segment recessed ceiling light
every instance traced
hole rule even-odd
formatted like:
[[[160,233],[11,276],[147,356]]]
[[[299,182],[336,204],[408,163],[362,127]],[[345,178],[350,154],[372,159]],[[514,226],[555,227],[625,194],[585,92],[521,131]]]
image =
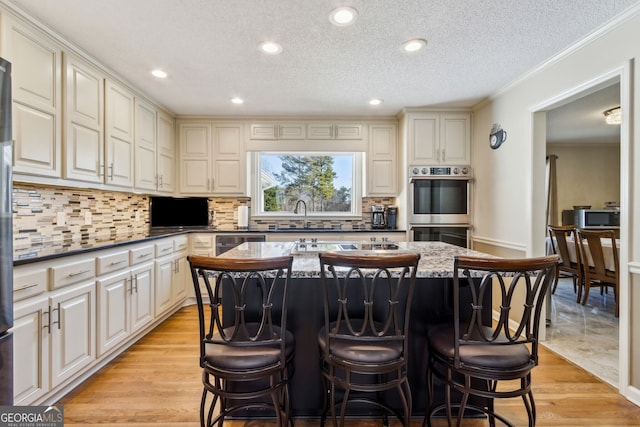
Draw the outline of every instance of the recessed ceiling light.
[[[369,104],[373,106],[381,105],[383,102],[383,100],[375,98],[369,101]]]
[[[329,19],[332,24],[338,26],[347,26],[353,24],[356,20],[358,16],[358,12],[354,8],[350,7],[339,7],[330,12]]]
[[[244,103],[243,99],[242,99],[238,97],[234,97],[230,99],[231,102],[235,104],[242,104]]]
[[[403,45],[403,49],[407,52],[413,52],[418,51],[424,48],[427,44],[426,40],[422,39],[414,39],[406,41]]]
[[[158,78],[159,78],[163,79],[167,77],[167,73],[162,70],[158,69],[152,70],[152,75]]]
[[[275,42],[265,41],[260,44],[259,47],[261,51],[267,54],[274,55],[281,53],[283,49],[281,45]]]

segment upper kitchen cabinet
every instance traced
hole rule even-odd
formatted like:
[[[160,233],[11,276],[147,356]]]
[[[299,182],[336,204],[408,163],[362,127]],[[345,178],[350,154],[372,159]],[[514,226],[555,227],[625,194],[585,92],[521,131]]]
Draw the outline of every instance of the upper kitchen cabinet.
[[[250,133],[249,138],[252,140],[304,140],[306,137],[306,129],[304,123],[288,123],[252,123],[250,126]]]
[[[244,147],[243,130],[243,125],[240,123],[232,123],[214,122],[213,129],[213,180],[212,185],[213,193],[227,195],[245,195],[246,191],[246,156]]]
[[[179,193],[193,195],[246,195],[246,163],[243,139],[243,123],[227,122],[180,122],[178,126],[179,132],[179,162],[180,168]]]
[[[362,124],[346,123],[337,123],[320,122],[316,123],[307,123],[307,139],[314,140],[363,140],[363,128]]]
[[[410,112],[405,115],[404,129],[408,151],[408,165],[436,165],[440,164],[447,165],[469,165],[471,160],[470,151],[470,134],[471,118],[470,113],[462,112]]]
[[[14,150],[13,170],[16,175],[21,174],[36,175],[57,178],[62,177],[61,154],[62,83],[61,71],[62,49],[43,33],[12,20],[4,14],[1,21],[2,35],[1,56],[12,63],[13,127]]]
[[[135,126],[136,130],[135,137],[135,187],[141,189],[155,191],[159,182],[156,171],[157,149],[157,134],[156,111],[153,106],[139,99],[136,99],[135,106]]]
[[[175,123],[173,117],[161,111],[157,111],[157,142],[156,181],[157,191],[164,193],[172,193],[175,189]]]
[[[366,188],[367,196],[389,196],[396,197],[398,189],[398,179],[397,156],[398,147],[397,140],[397,126],[394,124],[371,124],[369,127],[369,144],[367,160]]]
[[[105,85],[105,100],[106,104],[105,125],[106,134],[105,145],[105,163],[106,171],[104,183],[119,186],[129,187],[133,186],[134,172],[134,96],[132,92],[107,79]]]
[[[102,73],[74,55],[65,54],[64,58],[66,103],[65,108],[65,178],[96,183],[103,183],[105,178],[103,109],[104,105],[104,77]]]
[[[174,141],[175,124],[173,118],[164,112],[157,109],[152,105],[136,97],[135,120],[136,125],[135,152],[135,188],[160,193],[172,193],[174,189],[175,152]]]

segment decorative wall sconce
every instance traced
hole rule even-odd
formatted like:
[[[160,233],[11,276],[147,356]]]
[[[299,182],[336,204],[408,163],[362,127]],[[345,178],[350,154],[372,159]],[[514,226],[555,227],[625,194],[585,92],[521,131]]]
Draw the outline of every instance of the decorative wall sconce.
[[[606,123],[612,125],[620,125],[621,123],[621,109],[619,106],[607,110],[602,114],[604,114]]]

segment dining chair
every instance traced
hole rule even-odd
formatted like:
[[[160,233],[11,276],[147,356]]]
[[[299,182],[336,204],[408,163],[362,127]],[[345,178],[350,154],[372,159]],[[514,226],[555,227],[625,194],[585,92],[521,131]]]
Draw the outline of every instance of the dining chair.
[[[597,287],[602,291],[607,288],[612,288],[614,293],[615,303],[615,316],[619,318],[619,256],[616,241],[615,231],[611,230],[592,230],[578,229],[578,235],[580,244],[581,256],[583,261],[584,277],[584,294],[581,301],[583,305],[587,303],[590,288]],[[611,251],[611,255],[613,262],[607,265],[603,243],[610,245]]]
[[[197,303],[200,338],[200,365],[202,369],[203,392],[201,400],[200,417],[201,426],[222,425],[229,414],[241,411],[251,415],[251,409],[258,409],[260,416],[265,416],[265,408],[273,411],[278,425],[285,427],[291,422],[290,411],[289,383],[292,377],[295,343],[293,334],[287,330],[287,298],[291,275],[292,256],[257,259],[233,259],[220,257],[188,256]]]
[[[559,255],[559,262],[551,292],[552,294],[556,292],[560,277],[568,277],[572,278],[574,292],[577,295],[576,302],[580,302],[581,298],[583,282],[583,271],[577,233],[577,229],[573,226],[556,226],[548,225],[548,231],[553,252]],[[576,261],[572,261],[569,250],[570,244],[575,254]]]
[[[324,408],[321,420],[323,426],[329,412],[335,427],[338,417],[335,407],[340,406],[339,425],[344,426],[348,403],[361,405],[371,411],[366,416],[383,416],[384,425],[388,425],[388,415],[396,416],[404,426],[409,427],[412,408],[412,398],[407,370],[409,350],[408,334],[413,291],[420,253],[396,252],[392,254],[375,254],[326,252],[319,254],[323,297],[324,325],[318,333],[324,398]],[[402,412],[385,401],[384,391],[396,391],[402,406]]]
[[[424,425],[431,426],[432,418],[444,410],[450,427],[454,418],[454,409],[457,409],[457,425],[460,426],[468,408],[475,416],[485,413],[492,427],[497,419],[509,427],[513,425],[506,418],[495,411],[494,400],[498,398],[522,397],[527,413],[529,427],[535,426],[536,411],[532,388],[531,370],[538,365],[539,333],[541,314],[545,296],[555,276],[558,260],[557,255],[536,258],[514,259],[488,258],[460,256],[454,258],[453,297],[453,320],[449,323],[434,327],[428,333],[428,355],[427,374],[428,402]],[[499,311],[499,317],[490,324],[483,322],[481,313],[492,307]],[[445,387],[444,403],[435,402],[434,395],[436,381]],[[494,301],[485,299],[488,290],[492,292]],[[460,399],[456,404],[452,399],[453,392]],[[466,303],[460,302],[463,295]]]

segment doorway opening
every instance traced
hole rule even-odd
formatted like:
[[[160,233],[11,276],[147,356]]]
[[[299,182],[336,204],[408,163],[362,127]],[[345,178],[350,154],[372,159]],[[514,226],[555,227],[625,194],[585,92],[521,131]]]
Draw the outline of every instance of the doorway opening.
[[[620,76],[617,75],[544,108],[546,126],[545,135],[546,157],[555,163],[555,184],[549,181],[547,176],[546,188],[555,186],[555,198],[551,198],[547,221],[551,225],[574,225],[575,210],[580,208],[601,209],[619,209],[621,196],[620,190],[621,174],[620,125],[606,124],[604,112],[621,104]],[[584,304],[577,302],[571,279],[560,280],[557,291],[550,299],[545,345],[551,349],[614,386],[618,388],[620,359],[619,350],[620,325],[612,310],[615,301],[612,295],[593,292]]]

